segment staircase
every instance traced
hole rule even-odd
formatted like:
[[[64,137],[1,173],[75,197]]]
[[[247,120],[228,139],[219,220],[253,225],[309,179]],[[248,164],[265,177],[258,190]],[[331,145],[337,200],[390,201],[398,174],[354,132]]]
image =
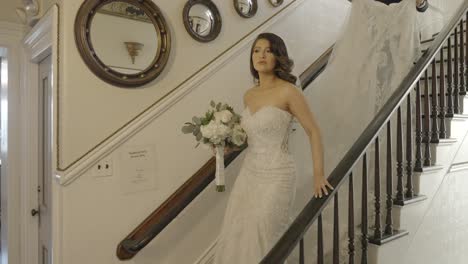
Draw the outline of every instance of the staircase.
[[[395,93],[389,100],[328,178],[335,188],[332,194],[324,199],[311,199],[288,230],[261,263],[278,263],[296,258],[298,263],[376,263],[380,264],[409,263],[407,253],[427,214],[444,180],[453,166],[456,157],[468,144],[462,145],[468,132],[467,61],[467,32],[468,4],[466,0],[457,13],[446,27],[430,42],[423,43],[428,48],[422,57],[408,75]],[[332,234],[324,232],[323,223],[333,223]],[[381,154],[387,162],[382,164],[374,162],[381,159]],[[348,219],[346,227],[341,224],[343,216]],[[370,161],[372,166],[378,170],[368,171]],[[339,208],[348,207],[344,215]],[[324,214],[327,209],[333,210],[332,214]],[[356,204],[360,204],[359,212],[355,212]],[[377,137],[385,138],[378,143]],[[355,178],[360,180],[357,186]]]

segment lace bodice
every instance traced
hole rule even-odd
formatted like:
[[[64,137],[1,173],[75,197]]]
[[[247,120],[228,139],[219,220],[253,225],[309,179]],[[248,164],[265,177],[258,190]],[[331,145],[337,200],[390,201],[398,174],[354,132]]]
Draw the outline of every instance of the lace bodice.
[[[253,114],[248,107],[245,108],[241,124],[247,134],[248,138],[249,150],[255,153],[264,153],[266,152],[271,153],[275,151],[288,152],[288,137],[293,117],[290,113],[275,106],[263,106]]]
[[[292,220],[291,211],[295,195],[296,165],[288,149],[288,136],[293,117],[290,113],[275,106],[264,106],[254,113],[250,113],[250,109],[245,108],[242,115],[241,124],[247,134],[249,146],[244,157],[238,176],[232,188],[225,214],[223,224],[218,241],[214,264],[257,264],[266,255],[288,227]]]

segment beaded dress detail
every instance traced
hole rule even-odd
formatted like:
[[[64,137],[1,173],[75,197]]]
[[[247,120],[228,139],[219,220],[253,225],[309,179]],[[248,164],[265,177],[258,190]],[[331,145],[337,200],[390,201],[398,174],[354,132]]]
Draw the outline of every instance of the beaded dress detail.
[[[248,147],[238,176],[233,186],[227,205],[220,235],[216,247],[217,247],[214,264],[257,264],[269,251],[288,227],[291,221],[291,211],[295,194],[296,166],[288,147],[288,138],[293,118],[290,113],[275,106],[266,106],[253,113],[246,107],[243,112],[241,124],[248,136]]]

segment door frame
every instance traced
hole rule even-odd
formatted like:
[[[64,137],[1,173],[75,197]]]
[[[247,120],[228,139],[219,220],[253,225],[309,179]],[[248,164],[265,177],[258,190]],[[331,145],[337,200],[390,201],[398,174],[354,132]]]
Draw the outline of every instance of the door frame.
[[[2,160],[1,175],[1,189],[2,197],[1,201],[2,213],[1,220],[2,224],[1,237],[1,244],[2,248],[1,263],[5,264],[12,263],[20,263],[22,249],[19,246],[22,240],[22,227],[20,222],[22,211],[21,180],[19,176],[21,168],[20,164],[21,158],[20,149],[18,148],[20,141],[21,111],[19,102],[20,94],[21,76],[23,69],[21,62],[25,56],[21,47],[21,41],[25,34],[25,27],[16,23],[0,22],[0,46],[2,47],[1,54],[8,71],[7,76],[7,83],[3,80],[0,88],[2,105],[1,118],[2,123],[0,132],[1,136],[0,151],[0,155]]]
[[[22,105],[22,149],[24,164],[22,164],[22,173],[24,180],[21,185],[24,199],[22,214],[22,224],[24,228],[21,245],[23,251],[21,263],[28,263],[37,264],[39,260],[38,247],[38,226],[37,217],[32,217],[30,211],[38,206],[37,188],[38,184],[38,163],[40,159],[38,131],[39,127],[37,115],[39,104],[39,86],[38,82],[39,62],[51,55],[52,67],[52,114],[51,121],[53,125],[51,139],[52,148],[51,158],[53,175],[49,176],[55,178],[57,149],[56,138],[57,133],[56,120],[57,115],[58,67],[59,14],[58,5],[54,5],[47,12],[28,33],[23,40],[23,45],[25,52],[24,61],[24,71],[22,75],[22,87],[21,91]],[[52,244],[51,253],[52,263],[61,263],[62,232],[61,209],[61,190],[57,182],[53,179],[51,189],[51,233]]]

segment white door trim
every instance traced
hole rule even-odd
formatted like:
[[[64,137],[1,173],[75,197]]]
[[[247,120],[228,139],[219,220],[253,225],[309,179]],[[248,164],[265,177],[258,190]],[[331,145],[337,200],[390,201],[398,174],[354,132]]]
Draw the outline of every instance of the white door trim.
[[[23,50],[21,48],[21,40],[25,33],[25,28],[21,25],[13,23],[4,22],[0,22],[0,45],[3,49],[2,55],[5,59],[8,66],[7,83],[3,80],[1,86],[1,99],[2,103],[1,120],[1,134],[0,155],[3,163],[1,169],[2,178],[1,187],[2,198],[1,201],[2,213],[1,220],[2,224],[1,239],[2,249],[1,262],[5,264],[12,263],[21,263],[21,250],[20,246],[21,241],[22,227],[20,223],[21,207],[21,180],[18,176],[20,173],[20,164],[21,156],[19,146],[20,139],[19,134],[20,130],[20,96],[19,91],[22,68],[21,61],[24,56]]]
[[[8,103],[2,106],[1,115],[1,135],[0,154],[2,161],[1,176],[2,200],[1,198],[2,214],[2,227],[1,236],[2,250],[1,263],[21,263],[21,250],[20,246],[22,232],[20,223],[21,213],[21,178],[16,176],[20,175],[20,164],[21,156],[19,152],[19,146],[20,116],[19,97],[20,78],[22,70],[21,60],[25,56],[21,47],[21,40],[25,34],[25,29],[22,25],[5,22],[0,22],[0,46],[4,48],[3,53],[4,57],[8,66],[8,84],[3,80],[1,86],[1,100]]]
[[[53,127],[51,147],[52,151],[51,163],[54,173],[49,177],[54,177],[56,166],[56,119],[56,108],[58,84],[58,25],[59,19],[58,6],[54,5],[39,21],[30,31],[23,40],[23,44],[25,49],[24,70],[22,77],[23,88],[21,96],[24,103],[22,106],[23,111],[23,150],[25,163],[23,166],[23,174],[26,177],[22,185],[22,191],[25,202],[24,205],[27,210],[23,210],[24,215],[23,222],[25,230],[22,242],[22,246],[25,250],[23,254],[24,260],[22,263],[38,264],[38,227],[36,218],[31,217],[30,210],[38,206],[37,194],[38,178],[39,145],[38,138],[38,88],[38,78],[39,62],[43,59],[50,55],[52,56],[52,121]],[[61,194],[59,186],[54,180],[51,187],[52,210],[51,214],[52,222],[52,263],[62,263],[60,253],[61,255]]]

